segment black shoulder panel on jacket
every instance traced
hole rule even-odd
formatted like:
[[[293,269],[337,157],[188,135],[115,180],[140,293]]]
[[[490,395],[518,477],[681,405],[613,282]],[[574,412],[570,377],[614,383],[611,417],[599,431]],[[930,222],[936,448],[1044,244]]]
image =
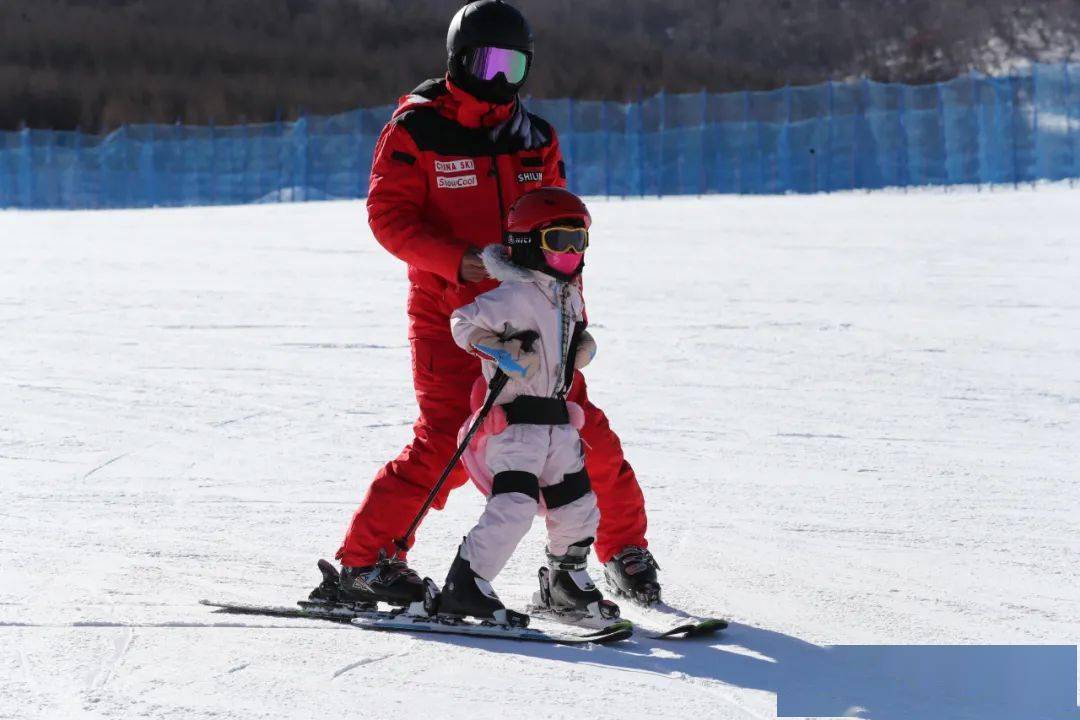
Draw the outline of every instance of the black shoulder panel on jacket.
[[[421,151],[430,151],[440,154],[473,157],[518,153],[523,150],[521,138],[501,136],[496,142],[490,139],[490,129],[472,128],[465,127],[439,113],[437,109],[419,105],[399,115],[394,121],[408,132]],[[539,150],[550,145],[552,140],[551,125],[537,116],[530,114],[530,122],[547,137],[547,143],[533,150]]]
[[[409,94],[416,95],[432,100],[448,92],[444,78],[433,78],[423,82]]]

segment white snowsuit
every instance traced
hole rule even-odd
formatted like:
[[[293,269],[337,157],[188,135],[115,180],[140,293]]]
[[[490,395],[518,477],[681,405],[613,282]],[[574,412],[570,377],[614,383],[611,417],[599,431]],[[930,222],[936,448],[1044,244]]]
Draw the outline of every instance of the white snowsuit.
[[[512,422],[500,432],[489,435],[463,457],[473,481],[489,496],[483,515],[462,544],[462,554],[476,574],[490,582],[500,572],[529,528],[538,511],[546,516],[549,553],[565,555],[569,545],[595,536],[599,520],[595,496],[589,487],[580,437],[574,424],[529,424]],[[533,345],[539,363],[536,371],[528,380],[512,375],[496,401],[503,408],[520,396],[563,399],[575,360],[571,341],[576,325],[583,321],[583,302],[579,284],[559,281],[548,275],[512,264],[501,246],[492,245],[482,253],[487,271],[502,284],[451,314],[454,342],[472,353],[471,340],[484,333],[505,337],[531,329],[540,335]],[[489,382],[499,366],[484,358],[481,371]],[[571,403],[570,417],[582,418],[581,410]],[[578,361],[578,368],[592,356],[592,338],[586,359]],[[462,431],[462,436],[472,421],[470,417]]]

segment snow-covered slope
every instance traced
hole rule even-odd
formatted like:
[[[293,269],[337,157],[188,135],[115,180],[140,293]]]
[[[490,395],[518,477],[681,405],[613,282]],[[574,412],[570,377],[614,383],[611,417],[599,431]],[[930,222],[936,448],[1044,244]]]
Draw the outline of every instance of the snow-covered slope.
[[[996,644],[1080,643],[1080,191],[1049,186],[1040,190],[592,202],[596,219],[586,287],[600,355],[588,371],[592,394],[618,429],[647,494],[652,542],[670,601],[692,611],[722,613],[737,622],[723,640],[676,644],[642,640],[616,647],[579,649],[373,633],[304,621],[222,617],[195,603],[210,596],[289,603],[316,582],[315,559],[331,556],[371,476],[406,443],[414,416],[404,315],[405,269],[371,239],[360,202],[111,213],[0,214],[0,717],[354,718],[597,717],[745,718],[787,713],[863,711],[862,717],[1019,717],[1044,702],[1043,718],[1064,718],[1075,704],[1076,650],[989,648]],[[459,538],[480,512],[481,496],[467,486],[425,524],[412,560],[421,571],[441,579]],[[542,542],[539,522],[497,585],[505,599],[521,606],[531,590]],[[1014,661],[1031,671],[1023,691],[996,675]]]

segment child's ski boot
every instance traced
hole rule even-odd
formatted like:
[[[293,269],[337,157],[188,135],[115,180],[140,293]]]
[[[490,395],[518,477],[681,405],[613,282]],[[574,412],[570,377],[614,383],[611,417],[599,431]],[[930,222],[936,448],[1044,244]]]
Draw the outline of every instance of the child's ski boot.
[[[566,554],[557,556],[547,553],[548,564],[539,570],[539,589],[534,595],[529,614],[587,627],[604,628],[619,620],[620,612],[617,604],[604,598],[593,582],[587,571],[587,560],[592,537],[570,546]]]
[[[429,612],[434,611],[440,616],[461,617],[472,617],[488,623],[513,627],[527,627],[529,616],[506,608],[495,592],[490,583],[475,573],[467,560],[460,556],[460,548],[449,571],[444,585],[435,602],[429,601]]]

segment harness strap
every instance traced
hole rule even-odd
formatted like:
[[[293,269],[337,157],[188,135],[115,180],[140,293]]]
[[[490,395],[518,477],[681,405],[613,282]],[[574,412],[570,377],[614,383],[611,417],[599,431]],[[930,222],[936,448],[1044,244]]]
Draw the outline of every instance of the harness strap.
[[[540,489],[545,501],[546,507],[550,510],[567,505],[588,494],[591,490],[591,482],[584,466],[580,471],[564,475],[562,482],[549,486]]]
[[[537,476],[531,473],[522,471],[503,471],[494,476],[491,490],[492,496],[509,493],[520,493],[528,496],[538,503],[539,498],[539,484]]]
[[[558,398],[550,398],[522,395],[512,401],[501,406],[506,414],[507,422],[511,424],[560,425],[567,424],[571,421],[565,400]]]

